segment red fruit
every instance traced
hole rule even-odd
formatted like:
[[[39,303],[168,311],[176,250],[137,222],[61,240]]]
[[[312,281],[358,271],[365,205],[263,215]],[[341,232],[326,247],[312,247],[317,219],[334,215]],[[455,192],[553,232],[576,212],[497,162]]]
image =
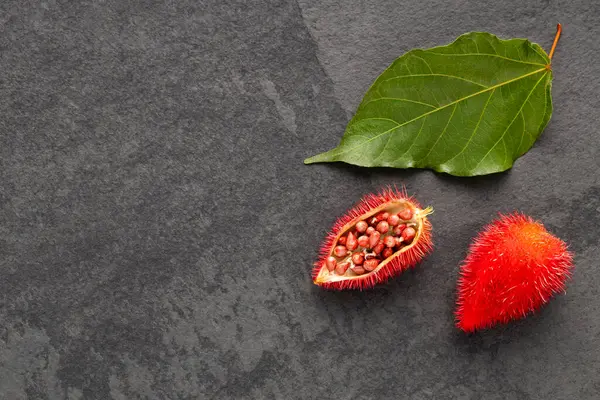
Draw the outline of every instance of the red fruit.
[[[314,283],[325,288],[337,290],[370,288],[395,276],[415,265],[428,253],[432,250],[431,235],[431,225],[426,216],[432,212],[430,208],[422,209],[414,199],[407,196],[405,192],[396,189],[386,188],[381,193],[366,195],[355,207],[351,209],[335,223],[322,246],[319,259],[315,264],[312,275]],[[351,270],[340,275],[337,270],[343,260],[337,259],[338,265],[335,272],[330,272],[324,262],[329,256],[335,256],[334,250],[338,245],[339,238],[355,231],[357,222],[377,220],[377,216],[387,213],[386,220],[390,216],[410,208],[415,228],[416,234],[412,242],[398,250],[389,257],[380,260],[373,258],[370,264],[378,263],[370,272],[365,265],[370,260],[365,260],[362,266],[355,265]],[[365,235],[369,233],[372,240],[372,247],[378,246],[382,235],[371,226],[365,230]],[[382,241],[383,246],[380,251],[384,250],[385,246]]]
[[[354,253],[351,258],[353,263],[356,265],[360,265],[363,264],[364,258],[364,253]]]
[[[376,219],[378,222],[381,221],[386,221],[389,216],[389,214],[388,212],[384,212],[377,215]]]
[[[367,248],[369,244],[369,237],[365,235],[361,235],[363,236],[359,236],[357,240],[358,245],[362,247]]]
[[[334,253],[336,257],[342,257],[346,256],[348,252],[345,246],[337,246],[334,248],[333,255]]]
[[[415,229],[411,227],[408,227],[402,231],[401,235],[404,240],[404,242],[409,242],[415,237],[416,233]]]
[[[366,271],[364,267],[364,266],[355,265],[355,266],[350,269],[355,273],[355,274],[360,275],[364,274]]]
[[[326,259],[326,265],[329,271],[333,271],[335,269],[337,262],[336,258],[332,256],[331,256]]]
[[[395,246],[396,245],[396,241],[394,237],[392,236],[387,236],[384,238],[384,242],[385,246],[391,248]]]
[[[458,328],[468,332],[525,317],[529,313],[535,311],[548,302],[552,295],[565,290],[565,282],[570,276],[572,268],[572,254],[567,251],[567,246],[563,241],[549,233],[542,224],[522,214],[517,213],[505,216],[502,215],[483,230],[471,245],[469,252],[461,267],[461,276],[458,283],[458,294],[456,315]]]
[[[379,233],[383,234],[387,233],[389,229],[389,223],[388,225],[387,221],[382,221],[380,222],[379,222],[376,228],[376,229]]]
[[[406,225],[404,224],[399,224],[401,225],[396,226],[393,231],[396,236],[400,236],[402,233],[402,232],[406,227]]]
[[[384,241],[380,241],[373,249],[373,251],[375,254],[379,254],[384,250],[385,246],[383,242]]]
[[[369,248],[374,248],[379,242],[381,235],[377,230],[370,235],[369,242]]]
[[[404,220],[409,220],[412,218],[413,214],[413,212],[411,208],[409,207],[407,207],[399,213],[398,214],[399,217]]]
[[[380,261],[377,259],[373,258],[365,261],[363,266],[365,270],[369,271],[369,272],[374,270],[378,265]]]
[[[387,221],[390,226],[394,227],[398,225],[400,221],[400,219],[397,214],[393,214],[388,217]]]
[[[348,234],[346,244],[346,248],[351,251],[356,249],[358,246],[357,240],[355,235],[351,232],[349,233]]]
[[[349,262],[345,262],[345,263],[338,264],[335,269],[335,272],[339,275],[344,275],[348,268],[349,268],[350,264]]]
[[[368,226],[367,222],[363,221],[359,221],[358,223],[357,221],[356,228],[357,232],[362,233],[363,233],[367,230]]]

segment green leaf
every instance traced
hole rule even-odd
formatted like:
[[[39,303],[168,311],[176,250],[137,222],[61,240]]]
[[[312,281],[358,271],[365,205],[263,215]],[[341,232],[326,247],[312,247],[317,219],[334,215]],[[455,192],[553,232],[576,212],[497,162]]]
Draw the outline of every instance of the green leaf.
[[[463,35],[450,45],[423,50],[415,49],[403,55],[381,74],[366,94],[337,148],[307,159],[305,163],[340,161],[366,167],[426,168],[459,176],[483,175],[508,170],[515,160],[530,149],[548,122],[552,112],[550,59],[540,46],[523,39],[502,40],[488,33],[476,32]]]

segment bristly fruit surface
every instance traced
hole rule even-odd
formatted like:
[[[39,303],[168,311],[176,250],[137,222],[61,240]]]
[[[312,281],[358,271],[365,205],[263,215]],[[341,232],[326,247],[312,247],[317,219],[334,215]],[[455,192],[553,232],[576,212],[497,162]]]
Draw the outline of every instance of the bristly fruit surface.
[[[336,221],[321,247],[319,259],[314,265],[312,276],[315,284],[327,289],[337,290],[370,288],[414,266],[427,254],[432,250],[431,233],[431,224],[426,217],[432,212],[431,208],[422,209],[415,199],[407,196],[406,191],[388,187],[379,193],[366,195],[357,205]]]
[[[524,317],[529,313],[537,310],[555,294],[565,290],[565,282],[570,276],[572,268],[572,256],[567,249],[565,242],[548,232],[542,224],[523,214],[517,213],[510,215],[501,215],[481,232],[472,244],[468,255],[462,265],[458,285],[458,295],[456,316],[458,328],[466,332],[470,332]]]

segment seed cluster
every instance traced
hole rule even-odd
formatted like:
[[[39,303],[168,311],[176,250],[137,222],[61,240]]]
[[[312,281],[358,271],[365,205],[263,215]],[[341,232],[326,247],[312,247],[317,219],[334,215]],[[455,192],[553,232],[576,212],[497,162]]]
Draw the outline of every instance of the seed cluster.
[[[408,207],[397,213],[393,213],[385,211],[361,221],[339,238],[333,250],[333,254],[325,260],[325,264],[330,273],[334,272],[339,275],[344,275],[349,271],[357,275],[361,275],[374,270],[381,262],[412,242],[416,234],[417,225],[413,218],[413,210]]]

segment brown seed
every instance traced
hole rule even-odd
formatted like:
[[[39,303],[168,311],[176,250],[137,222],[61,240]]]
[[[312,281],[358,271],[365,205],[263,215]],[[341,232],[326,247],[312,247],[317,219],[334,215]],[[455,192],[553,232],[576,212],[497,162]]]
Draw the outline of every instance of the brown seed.
[[[337,265],[335,270],[337,274],[342,275],[346,272],[350,265],[350,263],[349,262],[345,262]]]
[[[399,217],[404,220],[409,220],[412,218],[413,214],[412,209],[409,207],[406,208],[398,214]]]
[[[404,241],[409,242],[415,237],[416,232],[414,228],[410,227],[407,227],[402,233],[402,239],[403,237]]]
[[[368,271],[372,271],[376,268],[380,261],[378,259],[372,258],[373,259],[366,260],[363,265],[364,269]]]
[[[365,235],[361,235],[363,236],[359,236],[357,240],[358,245],[362,247],[367,248],[369,244],[369,237]]]
[[[383,221],[379,222],[376,228],[377,231],[383,234],[388,232],[389,228],[389,223],[388,225],[387,221]]]
[[[341,245],[345,245],[347,240],[348,239],[344,236],[343,236],[338,239],[338,244]]]
[[[400,221],[400,217],[397,216],[399,215],[393,214],[388,217],[387,221],[390,226],[394,227],[398,225]]]
[[[400,236],[402,233],[402,232],[406,227],[406,225],[404,224],[399,224],[401,225],[396,226],[393,231],[396,236]]]
[[[348,235],[346,243],[346,248],[351,251],[356,249],[358,246],[357,240],[355,235],[351,232]]]
[[[394,237],[392,236],[386,236],[384,239],[384,243],[386,247],[391,248],[395,246],[396,245],[396,241]]]
[[[380,239],[381,235],[378,231],[374,231],[370,236],[369,241],[369,248],[374,248],[378,243]]]
[[[371,226],[369,226],[366,231],[365,233],[368,235],[371,235],[375,230],[375,228]]]
[[[362,233],[363,233],[367,230],[368,226],[367,222],[363,221],[359,221],[356,225],[356,228],[357,232]]]
[[[355,265],[359,265],[363,264],[364,258],[364,254],[362,253],[354,253],[352,256],[352,261]]]
[[[394,252],[393,249],[388,247],[389,248],[384,249],[383,253],[382,251],[382,256],[385,258],[387,258],[391,256]]]
[[[333,271],[336,268],[337,262],[335,258],[336,257],[330,256],[326,259],[326,261],[325,263],[329,271]]]
[[[339,246],[339,245],[334,248],[334,254],[338,257],[343,257],[347,255],[348,251],[345,246]]]
[[[384,250],[385,246],[383,242],[381,241],[373,248],[373,252],[377,254],[379,254]]]

